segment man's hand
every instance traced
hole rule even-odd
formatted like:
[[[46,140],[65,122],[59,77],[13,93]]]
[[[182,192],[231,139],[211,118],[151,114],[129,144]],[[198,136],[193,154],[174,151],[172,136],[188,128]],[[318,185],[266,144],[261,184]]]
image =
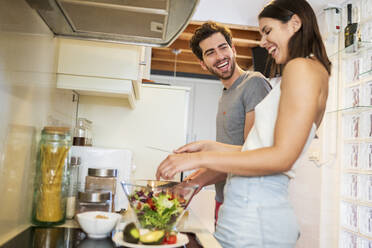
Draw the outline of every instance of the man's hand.
[[[185,178],[184,181],[188,181],[193,180],[199,176],[200,175],[204,173],[207,169],[203,168],[199,169],[194,172]]]

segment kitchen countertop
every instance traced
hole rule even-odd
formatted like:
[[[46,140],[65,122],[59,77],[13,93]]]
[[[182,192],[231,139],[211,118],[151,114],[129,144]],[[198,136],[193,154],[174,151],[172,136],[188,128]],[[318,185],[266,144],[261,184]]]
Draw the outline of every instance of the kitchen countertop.
[[[97,240],[89,239],[83,231],[79,227],[78,223],[73,220],[68,220],[65,224],[51,228],[31,227],[22,232],[1,246],[1,248],[26,247],[62,247],[66,248],[75,247],[99,247],[101,248],[116,247],[114,243],[111,240],[111,236],[105,239]],[[200,245],[205,248],[222,248],[214,237],[200,222],[190,210],[188,210],[181,220],[178,226],[179,231],[187,234],[190,241],[186,247],[189,248],[200,247]],[[126,222],[131,221],[130,212],[123,215],[122,222]]]

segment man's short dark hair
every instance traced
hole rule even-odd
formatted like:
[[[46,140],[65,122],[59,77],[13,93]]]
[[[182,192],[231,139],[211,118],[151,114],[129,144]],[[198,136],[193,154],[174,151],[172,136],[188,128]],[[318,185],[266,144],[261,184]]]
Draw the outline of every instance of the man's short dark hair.
[[[212,35],[216,33],[221,33],[225,38],[230,47],[232,47],[232,38],[231,31],[226,27],[222,25],[212,21],[208,21],[196,30],[190,41],[190,46],[194,54],[202,61],[203,61],[203,57],[202,50],[199,45],[201,41],[202,41],[206,39]]]

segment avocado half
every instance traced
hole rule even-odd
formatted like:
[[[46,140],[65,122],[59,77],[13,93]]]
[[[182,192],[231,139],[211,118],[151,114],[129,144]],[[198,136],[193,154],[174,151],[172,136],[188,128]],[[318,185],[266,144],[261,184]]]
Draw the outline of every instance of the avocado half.
[[[139,233],[139,229],[137,228],[133,222],[126,225],[123,231],[123,237],[124,241],[125,241],[129,243],[138,243],[139,241],[140,234]]]
[[[154,230],[156,231],[152,231],[145,233],[147,234],[142,235],[141,234],[139,239],[142,244],[149,245],[157,245],[162,244],[165,236],[165,231],[163,230]]]

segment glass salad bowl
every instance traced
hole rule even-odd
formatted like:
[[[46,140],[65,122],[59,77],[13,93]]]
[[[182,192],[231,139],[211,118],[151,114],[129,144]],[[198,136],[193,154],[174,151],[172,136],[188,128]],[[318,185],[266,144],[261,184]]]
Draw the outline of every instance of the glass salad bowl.
[[[130,181],[122,181],[121,183],[130,205],[135,215],[135,222],[139,229],[155,230],[174,231],[177,224],[183,215],[195,192],[198,188],[198,185],[185,182],[159,181],[153,180],[132,180]]]

